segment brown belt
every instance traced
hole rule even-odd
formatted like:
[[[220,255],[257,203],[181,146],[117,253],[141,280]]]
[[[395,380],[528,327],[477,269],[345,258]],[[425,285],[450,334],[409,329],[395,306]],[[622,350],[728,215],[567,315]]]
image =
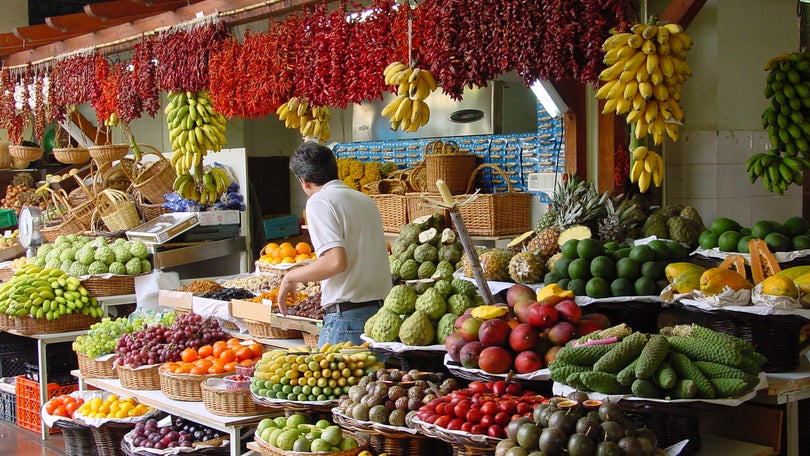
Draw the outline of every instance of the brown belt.
[[[333,304],[328,307],[324,309],[325,314],[340,313],[348,311],[371,306],[375,306],[378,308],[382,307],[384,301],[380,300],[371,300],[373,301],[359,302],[345,302]]]

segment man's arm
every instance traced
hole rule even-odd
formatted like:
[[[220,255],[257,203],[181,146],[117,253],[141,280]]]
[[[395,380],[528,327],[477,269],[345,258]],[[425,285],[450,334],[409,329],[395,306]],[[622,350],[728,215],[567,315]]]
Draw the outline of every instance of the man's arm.
[[[286,315],[286,301],[288,297],[294,297],[297,290],[297,283],[302,282],[311,282],[325,280],[346,270],[347,265],[346,253],[344,247],[335,247],[326,251],[313,262],[302,266],[292,268],[287,271],[283,277],[278,294],[279,306],[281,313]]]

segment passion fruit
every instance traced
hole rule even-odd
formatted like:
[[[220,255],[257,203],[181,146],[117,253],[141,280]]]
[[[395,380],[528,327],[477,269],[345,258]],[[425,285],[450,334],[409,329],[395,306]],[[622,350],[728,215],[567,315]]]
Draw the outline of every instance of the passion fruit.
[[[574,433],[569,438],[567,447],[568,455],[571,456],[591,456],[595,448],[595,444],[592,439],[584,434],[578,433]]]
[[[621,425],[617,422],[613,421],[603,421],[600,425],[602,432],[603,439],[608,441],[617,442],[622,438],[624,438],[624,430]]]
[[[525,423],[521,425],[516,434],[516,442],[522,447],[528,450],[533,450],[537,448],[541,430],[535,423]]]
[[[619,440],[618,444],[621,450],[622,455],[627,456],[643,456],[642,447],[637,438],[631,437],[625,437]]]
[[[600,431],[600,421],[590,416],[584,416],[578,420],[574,430],[578,433],[584,434],[595,440],[598,438]]]
[[[600,400],[592,399],[588,399],[581,402],[583,406],[586,410],[598,410],[598,408],[604,403]]]
[[[606,401],[599,406],[598,411],[600,418],[604,421],[611,421],[622,420],[625,416],[624,412],[618,403],[614,402]]]
[[[583,403],[588,400],[589,400],[589,397],[587,393],[580,391],[574,391],[568,394],[568,399],[581,403]]]
[[[613,441],[603,441],[596,444],[596,449],[595,456],[621,456],[621,449],[617,443]]]
[[[508,440],[512,441],[513,443],[517,443],[517,434],[519,429],[522,425],[527,423],[534,424],[532,420],[526,417],[520,417],[520,418],[513,420],[506,426],[505,431]]]
[[[567,435],[574,433],[576,424],[576,419],[570,415],[566,411],[560,410],[553,413],[549,418],[547,427],[552,428],[558,428],[562,430]]]
[[[557,455],[562,454],[564,448],[566,448],[568,437],[566,433],[562,429],[554,427],[547,427],[541,432],[538,444],[540,450],[550,455]]]

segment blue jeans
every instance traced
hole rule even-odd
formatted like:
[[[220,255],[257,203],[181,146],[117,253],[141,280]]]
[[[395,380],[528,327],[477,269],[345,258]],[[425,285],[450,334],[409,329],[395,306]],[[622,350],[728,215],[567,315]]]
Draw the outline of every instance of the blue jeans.
[[[329,313],[324,315],[323,326],[319,337],[318,346],[322,347],[325,343],[336,344],[341,342],[352,341],[355,345],[359,345],[363,343],[360,336],[363,332],[364,323],[380,309],[375,305],[364,307],[336,313]]]

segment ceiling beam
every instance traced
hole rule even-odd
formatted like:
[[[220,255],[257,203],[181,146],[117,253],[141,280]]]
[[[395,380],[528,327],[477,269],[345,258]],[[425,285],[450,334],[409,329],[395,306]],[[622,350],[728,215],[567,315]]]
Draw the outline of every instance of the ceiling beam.
[[[84,13],[91,18],[102,20],[132,16],[152,15],[161,12],[173,10],[181,7],[200,2],[201,0],[183,0],[159,1],[153,0],[147,3],[138,3],[131,0],[116,0],[114,1],[104,2],[84,5]]]
[[[661,16],[661,19],[669,23],[673,23],[681,25],[685,29],[686,29],[707,1],[705,0],[671,0],[669,4]]]

